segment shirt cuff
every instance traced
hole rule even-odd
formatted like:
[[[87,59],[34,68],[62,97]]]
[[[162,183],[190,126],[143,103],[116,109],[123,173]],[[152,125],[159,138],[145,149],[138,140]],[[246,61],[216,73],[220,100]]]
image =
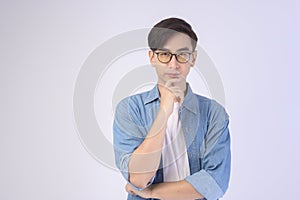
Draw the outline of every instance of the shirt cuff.
[[[210,175],[204,170],[200,170],[200,171],[194,174],[187,177],[186,178],[185,180],[191,184],[198,192],[208,200],[216,200],[223,196],[224,192],[222,190],[216,182],[211,175]]]

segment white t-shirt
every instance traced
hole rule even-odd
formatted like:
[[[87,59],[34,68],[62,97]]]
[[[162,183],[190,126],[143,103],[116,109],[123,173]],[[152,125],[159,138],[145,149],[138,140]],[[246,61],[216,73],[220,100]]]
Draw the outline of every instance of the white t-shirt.
[[[182,180],[190,175],[189,163],[187,154],[185,141],[179,117],[179,110],[180,104],[177,102],[175,102],[173,112],[170,116],[168,120],[167,125],[166,134],[162,151],[163,169],[164,178],[164,182],[169,182]]]

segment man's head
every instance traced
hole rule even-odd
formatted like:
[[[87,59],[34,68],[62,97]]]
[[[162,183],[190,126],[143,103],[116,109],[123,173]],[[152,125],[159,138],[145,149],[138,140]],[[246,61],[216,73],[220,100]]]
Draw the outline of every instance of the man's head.
[[[194,66],[197,54],[195,50],[197,43],[198,38],[192,28],[188,23],[181,19],[175,18],[169,18],[161,21],[154,26],[149,33],[148,38],[148,43],[150,48],[149,55],[150,61],[152,65],[156,68],[156,72],[158,77],[158,83],[165,85],[168,81],[172,81],[175,79],[183,79],[184,83],[188,74],[190,70],[190,67]]]

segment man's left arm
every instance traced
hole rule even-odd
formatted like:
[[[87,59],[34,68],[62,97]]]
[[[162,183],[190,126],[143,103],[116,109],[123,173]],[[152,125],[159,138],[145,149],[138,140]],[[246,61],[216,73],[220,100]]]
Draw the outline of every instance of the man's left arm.
[[[228,127],[229,123],[229,117],[224,108],[219,104],[216,101],[212,100],[208,115],[208,123],[207,132],[204,138],[204,140],[201,146],[200,155],[201,170],[189,176],[184,179],[188,182],[201,194],[208,200],[215,200],[221,198],[225,193],[228,187],[229,183],[231,163],[230,136]]]

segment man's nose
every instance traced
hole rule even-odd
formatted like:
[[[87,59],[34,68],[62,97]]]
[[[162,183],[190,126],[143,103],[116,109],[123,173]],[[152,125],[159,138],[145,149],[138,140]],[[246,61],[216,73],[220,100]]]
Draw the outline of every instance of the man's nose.
[[[179,64],[177,60],[176,61],[176,56],[174,55],[172,55],[172,57],[169,63],[168,62],[168,67],[171,68],[175,69],[179,68]]]

